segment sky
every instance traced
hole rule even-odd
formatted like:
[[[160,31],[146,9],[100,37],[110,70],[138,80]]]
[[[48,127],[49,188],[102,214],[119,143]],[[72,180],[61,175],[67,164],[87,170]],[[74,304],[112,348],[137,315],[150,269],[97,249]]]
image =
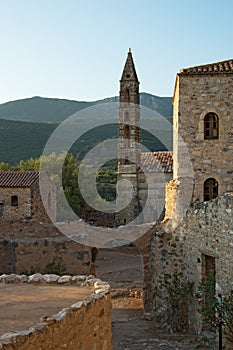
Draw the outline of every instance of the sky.
[[[0,0],[0,103],[35,96],[62,98],[81,101],[91,101],[117,95],[119,91],[119,82],[129,47],[131,48],[140,84],[140,91],[146,92],[159,96],[172,96],[176,75],[181,68],[225,60],[233,57],[232,35],[233,31],[233,0],[119,0]]]

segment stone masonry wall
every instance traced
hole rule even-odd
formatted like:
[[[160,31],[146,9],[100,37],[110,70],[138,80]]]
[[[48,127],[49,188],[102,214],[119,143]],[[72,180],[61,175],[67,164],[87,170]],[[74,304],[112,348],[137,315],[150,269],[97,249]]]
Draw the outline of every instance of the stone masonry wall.
[[[30,188],[26,187],[0,187],[0,219],[17,219],[19,220],[32,219],[44,222],[51,222],[50,217],[54,222],[56,219],[56,188],[54,184],[50,181],[46,174],[42,174],[43,178],[43,191],[47,196],[44,204],[41,198],[39,184],[39,180],[36,181]],[[18,206],[12,206],[11,204],[11,196],[18,196]],[[50,215],[48,217],[47,211]]]
[[[158,220],[162,213],[164,208],[165,195],[166,179],[167,179],[164,173],[156,173],[146,173],[146,180],[142,181],[143,177],[140,173],[139,182],[139,195],[141,207],[144,209],[143,216],[143,220],[146,224],[146,222],[154,222]],[[146,209],[144,208],[146,204]]]
[[[184,158],[182,145],[181,149],[178,140],[178,134],[182,137],[186,147],[188,149],[194,172],[194,177],[195,185],[193,197],[193,201],[198,200],[203,201],[203,183],[208,178],[214,177],[219,182],[219,194],[233,190],[232,165],[233,139],[233,126],[232,122],[233,116],[233,74],[220,74],[190,75],[180,74],[177,76],[176,87],[174,98],[174,125],[175,129],[174,142],[174,178],[182,176]],[[216,113],[219,119],[219,139],[204,140],[204,116],[210,112]]]
[[[194,203],[187,213],[187,215],[178,229],[180,240],[185,242],[183,249],[183,254],[186,267],[187,276],[194,281],[199,280],[202,276],[202,264],[203,254],[215,258],[216,270],[216,281],[223,294],[229,292],[233,287],[233,230],[232,226],[233,218],[233,195],[229,193],[208,202],[200,203]]]
[[[100,286],[95,288],[96,295],[92,294],[84,300],[62,310],[58,313],[48,318],[42,323],[33,326],[27,330],[13,333],[8,333],[0,337],[0,349],[5,350],[42,350],[53,349],[60,350],[64,349],[75,350],[112,350],[111,317],[111,297],[108,289],[106,289],[105,283],[93,281]]]
[[[1,212],[1,218],[22,219],[24,219],[31,218],[32,214],[31,201],[31,192],[30,188],[1,188],[0,190]],[[12,206],[11,203],[11,197],[13,196],[18,196],[18,206]]]
[[[43,192],[46,193],[46,199],[45,203],[43,203],[41,198],[39,185],[39,181],[35,182],[32,187],[31,190],[32,213],[32,218],[39,221],[43,221],[50,222],[50,219],[54,221],[56,221],[56,187],[50,180],[47,176],[46,174],[41,174],[44,178],[43,183]]]
[[[165,212],[165,216],[166,220],[169,220],[169,224],[170,226],[168,230],[175,229],[182,219],[186,212],[191,202],[193,193],[193,181],[192,177],[186,177],[180,178],[178,179],[174,179],[170,181],[166,184],[166,192],[165,207],[166,211]]]
[[[41,223],[34,221],[19,221],[0,220],[0,257],[0,273],[30,273],[34,271],[45,273],[50,273],[57,272],[75,274],[85,274],[94,273],[94,263],[91,258],[91,247],[88,247],[69,239],[63,235],[53,226],[45,223]]]
[[[233,212],[233,196],[229,193],[208,202],[196,202],[191,204],[187,212],[179,226],[172,231],[168,219],[155,227],[151,245],[152,291],[154,290],[154,294],[152,310],[157,316],[170,311],[163,308],[155,294],[155,290],[159,285],[159,278],[166,273],[183,272],[187,279],[194,282],[199,283],[203,274],[203,260],[205,256],[211,257],[215,259],[216,276],[216,281],[218,288],[223,295],[229,292],[233,287],[233,232],[232,228]],[[189,325],[197,331],[200,327],[198,314],[194,312],[193,305],[189,305]]]

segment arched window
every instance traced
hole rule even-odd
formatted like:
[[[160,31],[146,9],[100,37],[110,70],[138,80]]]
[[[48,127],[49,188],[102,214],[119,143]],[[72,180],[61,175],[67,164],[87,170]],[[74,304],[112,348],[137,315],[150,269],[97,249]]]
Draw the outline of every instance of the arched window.
[[[130,143],[130,129],[129,125],[124,125],[124,141],[125,147],[129,147]]]
[[[218,195],[218,182],[213,178],[208,178],[204,183],[204,201],[208,201],[217,197]]]
[[[129,88],[126,88],[125,91],[125,102],[128,103],[130,102],[130,97]]]
[[[18,196],[14,195],[12,196],[11,197],[11,206],[18,206]]]
[[[207,114],[206,115],[204,119],[204,139],[218,139],[219,137],[219,121],[218,117],[215,113],[211,112]]]

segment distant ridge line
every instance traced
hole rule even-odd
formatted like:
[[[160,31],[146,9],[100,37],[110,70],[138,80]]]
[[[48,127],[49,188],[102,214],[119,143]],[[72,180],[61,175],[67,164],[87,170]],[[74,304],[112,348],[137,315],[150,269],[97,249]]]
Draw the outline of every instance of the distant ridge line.
[[[79,101],[63,99],[35,96],[33,97],[7,102],[0,104],[0,119],[20,121],[49,123],[54,122],[56,123],[61,122],[71,115],[83,109],[97,104],[111,102],[118,102],[118,96],[108,97],[101,100],[91,101]],[[168,117],[172,115],[172,97],[159,97],[148,93],[142,92],[141,95],[141,105],[152,109],[164,116]]]

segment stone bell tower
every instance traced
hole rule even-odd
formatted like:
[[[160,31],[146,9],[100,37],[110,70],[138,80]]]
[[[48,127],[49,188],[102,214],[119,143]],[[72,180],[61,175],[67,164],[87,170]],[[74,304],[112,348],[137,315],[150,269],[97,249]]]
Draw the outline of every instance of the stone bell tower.
[[[118,189],[118,195],[117,204],[121,205],[125,203],[127,199],[127,195],[129,192],[129,183],[131,183],[132,194],[132,198],[128,206],[119,212],[117,216],[117,220],[119,224],[125,224],[130,222],[137,217],[140,211],[138,177],[138,171],[140,164],[140,157],[141,153],[140,148],[140,106],[139,83],[136,72],[131,51],[131,49],[129,49],[126,61],[120,81],[120,100],[119,109],[118,132],[118,181],[125,180]]]

